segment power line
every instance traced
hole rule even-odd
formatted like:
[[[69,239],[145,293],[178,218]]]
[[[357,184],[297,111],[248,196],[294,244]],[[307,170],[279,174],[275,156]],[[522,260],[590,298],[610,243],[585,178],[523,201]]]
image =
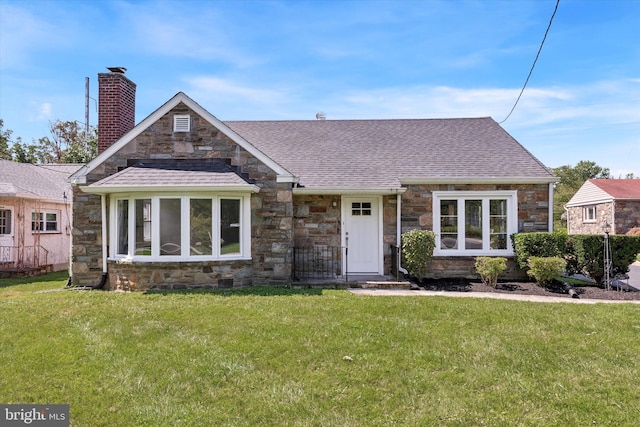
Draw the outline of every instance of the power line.
[[[556,5],[541,43],[528,75],[520,92],[511,110],[505,119],[498,123],[500,124],[504,123],[511,115],[515,109],[528,83],[540,54],[548,33],[552,23],[555,15],[557,11],[560,0],[557,0]]]

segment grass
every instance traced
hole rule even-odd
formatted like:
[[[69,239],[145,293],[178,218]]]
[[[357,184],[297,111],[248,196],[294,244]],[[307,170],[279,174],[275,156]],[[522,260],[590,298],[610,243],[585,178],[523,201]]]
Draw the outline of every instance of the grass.
[[[464,298],[428,297],[365,297],[335,290],[252,288],[236,291],[196,292],[113,293],[98,291],[37,292],[63,287],[67,276],[56,274],[30,281],[13,280],[0,283],[0,403],[70,403],[72,426],[191,426],[214,425],[241,426],[271,425],[288,426],[533,426],[636,425],[640,416],[639,359],[640,355],[640,305],[610,305],[550,304]]]

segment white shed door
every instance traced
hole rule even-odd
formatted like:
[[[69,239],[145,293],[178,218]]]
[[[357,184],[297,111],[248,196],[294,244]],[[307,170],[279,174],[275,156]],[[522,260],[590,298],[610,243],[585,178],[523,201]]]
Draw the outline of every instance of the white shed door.
[[[345,245],[347,249],[346,269],[349,274],[380,274],[380,243],[381,239],[379,225],[379,198],[344,198],[345,209],[344,234]]]

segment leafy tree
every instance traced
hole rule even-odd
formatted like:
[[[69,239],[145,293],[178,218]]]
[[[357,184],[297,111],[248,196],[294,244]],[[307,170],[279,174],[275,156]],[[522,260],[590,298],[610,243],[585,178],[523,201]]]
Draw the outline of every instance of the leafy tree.
[[[8,129],[3,131],[4,124],[2,119],[0,119],[0,159],[7,160],[12,160],[11,148],[10,150],[9,145],[11,139],[12,131]]]
[[[97,133],[95,128],[91,128],[88,135],[78,122],[74,121],[63,121],[57,120],[51,123],[49,129],[51,134],[51,138],[47,137],[40,138],[37,145],[41,161],[45,163],[85,163],[93,159],[97,154]]]
[[[566,165],[551,169],[561,179],[556,185],[554,191],[554,224],[555,228],[562,228],[566,226],[562,220],[561,217],[564,212],[564,206],[584,183],[587,179],[600,178],[612,178],[609,169],[598,166],[595,162],[582,160],[578,162],[575,166]]]

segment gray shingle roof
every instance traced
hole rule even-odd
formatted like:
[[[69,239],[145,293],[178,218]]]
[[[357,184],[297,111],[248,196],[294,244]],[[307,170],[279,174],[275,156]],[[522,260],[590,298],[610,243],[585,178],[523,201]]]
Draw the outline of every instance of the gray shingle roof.
[[[403,179],[431,181],[464,180],[475,182],[485,179],[490,180],[528,179],[553,180],[553,173],[548,169],[491,118],[457,118],[452,119],[271,121],[224,121],[227,126],[299,178],[301,186],[309,188],[398,188]]]
[[[51,164],[39,165],[20,163],[4,160],[0,160],[0,196],[11,197],[20,197],[37,198],[55,201],[64,201],[64,196],[65,192],[69,196],[71,186],[65,180],[83,165],[77,164]]]
[[[216,172],[170,169],[149,168],[137,167],[129,167],[117,173],[107,177],[89,186],[93,188],[102,187],[129,187],[133,185],[137,187],[180,186],[192,186],[196,187],[207,186],[250,186],[247,182],[235,173],[230,171],[224,172]]]

